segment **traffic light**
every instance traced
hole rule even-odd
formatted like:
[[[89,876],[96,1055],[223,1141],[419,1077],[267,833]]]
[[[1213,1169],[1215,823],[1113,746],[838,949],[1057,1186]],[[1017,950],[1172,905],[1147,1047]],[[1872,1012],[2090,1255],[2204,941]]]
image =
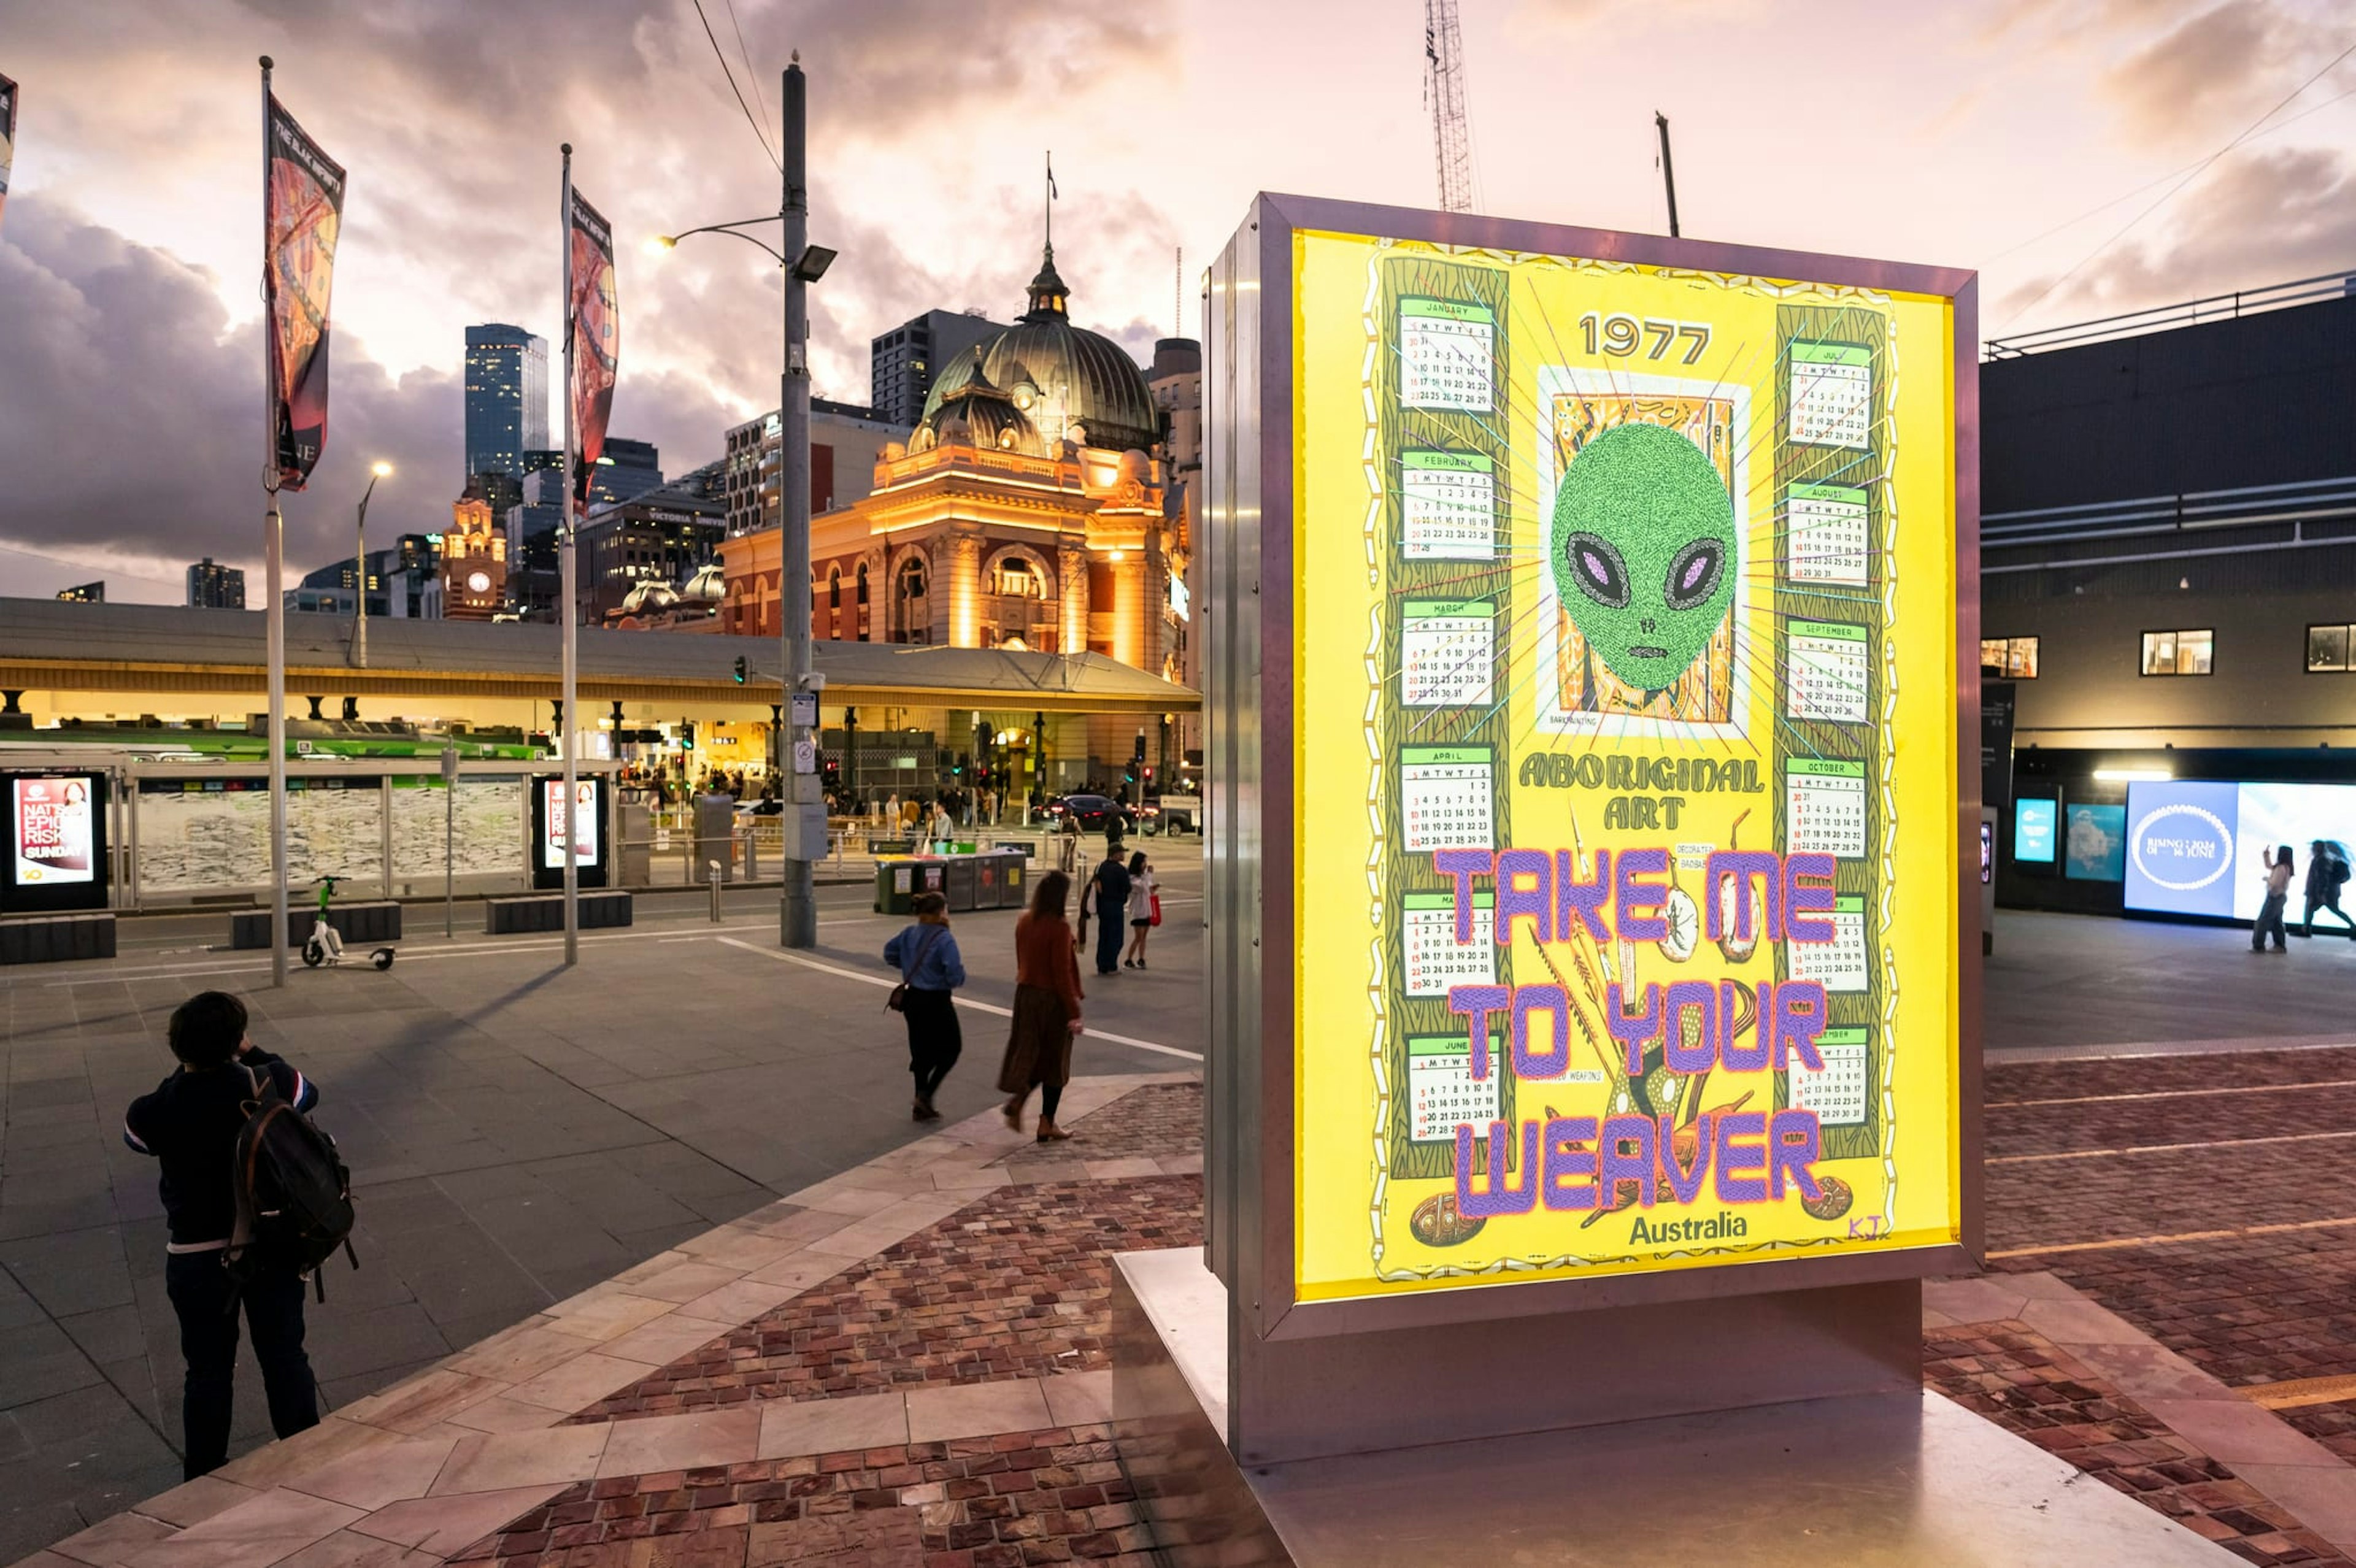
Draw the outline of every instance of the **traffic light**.
[[[682,750],[692,751],[696,745],[695,725],[691,722],[686,722],[681,726],[680,743]]]
[[[748,672],[747,661],[745,656],[740,655],[734,658],[733,671],[734,683],[741,686],[746,683]]]
[[[1144,768],[1144,780],[1149,784],[1152,783],[1154,775],[1154,769],[1150,764]]]

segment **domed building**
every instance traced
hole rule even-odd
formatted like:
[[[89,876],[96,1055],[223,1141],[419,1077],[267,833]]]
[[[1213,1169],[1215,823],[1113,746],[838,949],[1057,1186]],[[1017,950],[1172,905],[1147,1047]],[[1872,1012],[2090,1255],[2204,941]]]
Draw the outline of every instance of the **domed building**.
[[[905,442],[887,443],[875,464],[871,495],[812,520],[813,636],[836,640],[1104,655],[1176,683],[1183,675],[1184,593],[1171,587],[1183,577],[1190,547],[1185,509],[1175,504],[1166,470],[1165,421],[1141,368],[1111,338],[1076,325],[1050,242],[1017,323],[958,353],[937,370],[919,421]],[[723,629],[750,635],[776,635],[779,551],[774,528],[740,535],[723,545],[728,586]],[[1089,734],[1089,758],[1117,772],[1134,738],[1135,721],[1106,720],[1104,735]]]

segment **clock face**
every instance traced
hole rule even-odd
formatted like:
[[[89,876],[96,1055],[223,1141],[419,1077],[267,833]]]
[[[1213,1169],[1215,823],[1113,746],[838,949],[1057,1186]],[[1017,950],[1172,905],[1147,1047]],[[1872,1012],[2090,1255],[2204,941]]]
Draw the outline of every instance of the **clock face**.
[[[470,592],[480,595],[487,592],[491,586],[491,580],[487,573],[478,571],[470,574],[466,580],[466,585]]]

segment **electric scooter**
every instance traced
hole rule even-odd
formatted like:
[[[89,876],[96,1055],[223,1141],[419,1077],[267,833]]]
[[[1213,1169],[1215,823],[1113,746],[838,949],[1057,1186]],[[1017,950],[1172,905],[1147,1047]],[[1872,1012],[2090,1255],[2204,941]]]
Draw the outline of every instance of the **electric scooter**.
[[[302,946],[302,960],[307,967],[339,965],[343,956],[343,944],[340,935],[330,923],[329,913],[338,879],[331,875],[319,879],[316,918],[312,931]],[[388,970],[394,961],[395,950],[390,945],[373,949],[369,961],[380,971]]]

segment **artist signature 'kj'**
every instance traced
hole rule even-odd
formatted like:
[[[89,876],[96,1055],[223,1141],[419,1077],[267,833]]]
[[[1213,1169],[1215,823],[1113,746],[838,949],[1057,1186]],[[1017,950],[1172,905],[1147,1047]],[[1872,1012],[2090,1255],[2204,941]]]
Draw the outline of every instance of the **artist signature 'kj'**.
[[[1848,1238],[1853,1239],[1876,1239],[1885,1234],[1884,1216],[1878,1214],[1851,1217],[1848,1221]]]

